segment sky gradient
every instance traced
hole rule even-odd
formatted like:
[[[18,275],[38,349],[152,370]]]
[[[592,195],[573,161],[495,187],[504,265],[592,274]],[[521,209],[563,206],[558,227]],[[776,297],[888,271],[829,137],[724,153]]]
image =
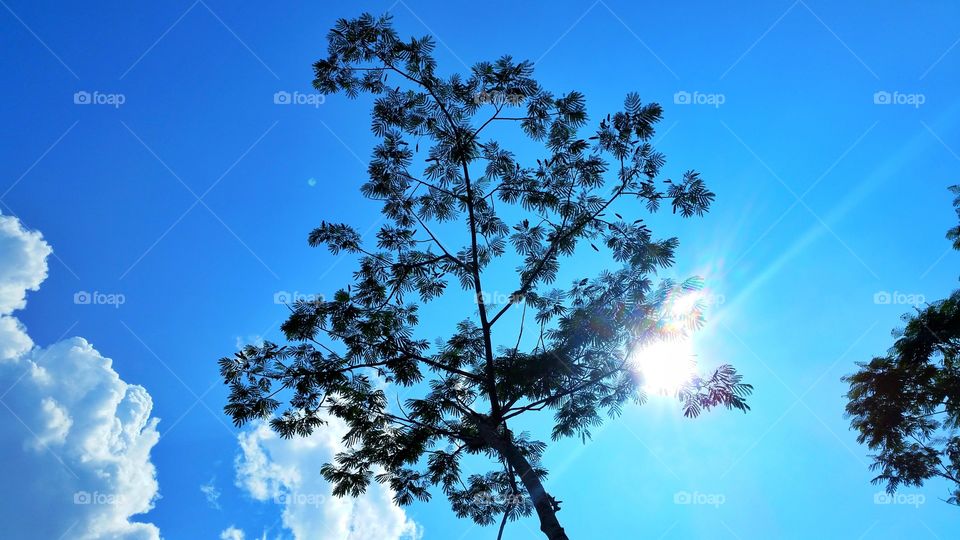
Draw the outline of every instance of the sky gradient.
[[[946,186],[960,182],[960,5],[954,2],[758,2],[738,4],[618,2],[365,2],[243,7],[224,1],[64,4],[2,0],[2,65],[0,200],[5,246],[36,264],[25,279],[13,270],[22,260],[0,252],[1,286],[27,293],[26,304],[0,296],[0,315],[19,319],[38,349],[6,347],[24,332],[0,328],[1,463],[22,480],[0,488],[5,500],[18,500],[0,512],[16,539],[38,538],[26,510],[55,508],[43,538],[72,538],[71,522],[85,528],[92,505],[62,502],[89,489],[85,470],[60,465],[59,440],[36,446],[53,418],[27,414],[43,408],[43,380],[25,374],[19,361],[45,365],[56,383],[68,387],[95,363],[89,392],[130,392],[110,414],[142,429],[117,454],[148,478],[132,481],[130,501],[153,501],[151,511],[132,520],[155,525],[163,539],[272,538],[367,540],[421,535],[425,540],[495,538],[496,532],[455,518],[443,497],[399,511],[378,491],[359,504],[328,499],[316,471],[337,443],[333,434],[285,445],[255,427],[235,429],[221,410],[227,398],[215,362],[251,340],[276,339],[287,310],[275,298],[332,293],[349,281],[354,262],[307,246],[306,234],[322,220],[349,222],[362,232],[378,223],[377,207],[358,194],[375,138],[368,132],[370,97],[317,96],[311,88],[311,64],[326,53],[325,34],[338,18],[390,12],[400,36],[432,34],[443,75],[504,54],[534,61],[541,85],[557,93],[579,89],[594,120],[619,107],[630,90],[666,109],[655,142],[667,156],[666,177],[697,168],[718,197],[709,214],[700,219],[653,218],[655,232],[680,237],[676,266],[665,277],[705,276],[713,303],[694,347],[704,366],[732,362],[755,389],[749,414],[718,410],[688,421],[673,400],[654,399],[602,427],[589,444],[564,440],[547,450],[548,490],[565,502],[559,517],[572,538],[945,539],[956,537],[958,509],[945,504],[946,486],[935,482],[890,501],[870,481],[868,452],[847,428],[841,377],[891,345],[890,331],[914,303],[945,297],[956,285],[960,259],[943,236],[956,221]],[[566,265],[562,280],[593,276],[605,266],[597,257],[576,257]],[[506,539],[540,538],[534,518],[507,526]],[[80,422],[92,401],[79,398],[62,404],[77,428],[103,421]],[[448,334],[450,322],[436,312],[426,317],[423,338]],[[135,525],[123,538],[156,538]],[[44,242],[54,249],[43,270]],[[302,498],[284,500],[293,485]]]

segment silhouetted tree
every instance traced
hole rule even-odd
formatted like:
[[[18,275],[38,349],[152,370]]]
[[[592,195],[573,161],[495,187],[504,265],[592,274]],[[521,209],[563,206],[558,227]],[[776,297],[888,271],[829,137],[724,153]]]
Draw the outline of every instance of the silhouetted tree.
[[[561,503],[546,492],[541,456],[548,445],[509,428],[515,418],[546,409],[555,411],[551,438],[588,437],[606,413],[615,417],[627,401],[643,402],[642,378],[630,367],[630,351],[656,340],[681,338],[702,323],[702,304],[683,316],[669,315],[676,296],[700,287],[699,280],[653,283],[652,273],[672,264],[676,238],[655,239],[642,219],[628,219],[615,212],[657,211],[664,202],[683,217],[703,215],[715,197],[695,171],[685,172],[680,181],[657,180],[665,158],[650,144],[662,107],[629,93],[622,110],[606,116],[586,140],[577,133],[588,121],[584,96],[576,91],[557,96],[539,87],[530,62],[515,62],[509,57],[476,64],[467,75],[438,76],[431,37],[400,40],[388,17],[340,20],[329,34],[328,56],[315,63],[315,88],[325,94],[373,94],[372,131],[378,138],[361,193],[381,203],[386,223],[378,228],[376,247],[368,247],[356,230],[345,224],[325,222],[309,234],[309,244],[359,258],[354,282],[324,301],[297,301],[282,329],[290,344],[249,346],[219,364],[231,392],[226,410],[238,425],[262,417],[283,437],[306,436],[323,425],[325,414],[342,419],[349,427],[344,451],[321,469],[337,496],[359,496],[373,479],[390,486],[399,505],[430,499],[430,487],[439,486],[457,515],[484,525],[537,513],[543,531],[549,539],[567,539],[556,515]],[[744,398],[751,390],[731,366],[723,365],[707,377],[696,377],[677,392],[688,417],[717,406],[747,411]],[[451,336],[433,346],[418,333],[419,307],[444,294],[451,281],[472,297]],[[557,277],[562,259],[573,255],[586,242],[590,249],[610,252],[620,268],[575,281],[570,288],[543,290]],[[515,154],[496,141],[484,138],[484,130],[493,124],[515,124],[523,136],[542,145],[540,159]],[[506,305],[489,304],[489,266],[504,257],[519,268]],[[460,463],[464,455],[485,456],[497,466],[490,473],[465,475]],[[404,404],[390,403],[380,381],[413,389]],[[532,316],[534,344],[525,347],[522,335]],[[462,243],[443,237],[461,231]],[[281,413],[280,398],[290,403]]]
[[[846,410],[851,419],[851,426],[859,431],[858,440],[879,453],[873,456],[872,469],[881,473],[873,479],[874,483],[886,483],[886,491],[893,494],[900,485],[921,486],[928,478],[941,477],[953,482],[947,502],[956,505],[960,500],[960,437],[956,433],[960,415],[960,289],[945,299],[936,302],[903,317],[905,328],[893,331],[895,342],[887,355],[873,358],[869,363],[858,363],[860,371],[843,379],[850,384]],[[953,247],[960,250],[960,224],[948,231],[947,238],[954,241]],[[956,197],[953,204],[960,219],[960,186],[953,186],[949,189]]]

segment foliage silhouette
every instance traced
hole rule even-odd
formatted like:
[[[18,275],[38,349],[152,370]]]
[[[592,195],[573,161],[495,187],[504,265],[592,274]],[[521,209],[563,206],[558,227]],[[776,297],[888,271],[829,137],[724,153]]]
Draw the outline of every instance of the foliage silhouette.
[[[905,328],[892,332],[896,340],[887,355],[873,358],[869,363],[858,363],[859,371],[842,379],[850,385],[846,410],[851,419],[851,426],[859,432],[858,441],[877,451],[870,469],[880,471],[872,483],[886,483],[886,491],[892,495],[901,485],[920,486],[928,479],[938,477],[948,480],[952,485],[947,502],[953,504],[960,502],[960,437],[956,432],[960,417],[960,290],[956,290],[947,298],[928,305],[912,314],[904,314]],[[954,249],[960,249],[960,225],[947,231],[947,239],[952,240]],[[955,198],[953,203],[960,220],[960,186],[950,186]]]
[[[548,445],[508,426],[516,418],[547,409],[554,411],[551,439],[576,436],[586,439],[606,414],[616,417],[628,401],[643,403],[642,377],[630,365],[630,351],[661,339],[681,339],[702,324],[702,302],[685,315],[672,315],[670,308],[680,296],[700,288],[700,279],[654,284],[653,273],[672,264],[677,238],[656,239],[642,219],[626,219],[613,210],[655,212],[663,205],[685,218],[704,214],[715,197],[695,171],[687,171],[679,181],[657,180],[665,159],[650,142],[662,108],[628,93],[622,110],[605,116],[586,140],[577,134],[588,122],[584,95],[576,91],[554,96],[533,80],[533,65],[506,57],[476,64],[467,75],[438,76],[431,37],[400,40],[388,17],[363,16],[338,22],[329,33],[329,56],[315,63],[315,88],[325,94],[374,95],[371,130],[378,139],[361,193],[380,203],[386,223],[378,228],[376,247],[368,247],[350,225],[324,222],[309,234],[309,244],[358,258],[354,281],[327,300],[296,302],[282,329],[290,343],[247,346],[233,357],[220,359],[221,372],[231,391],[226,411],[238,425],[264,418],[283,437],[306,436],[323,426],[325,414],[341,418],[349,427],[344,451],[321,469],[337,496],[359,496],[373,480],[390,486],[399,505],[431,499],[431,488],[439,487],[458,516],[486,525],[536,513],[548,539],[567,539],[556,514],[561,504],[543,487],[547,474],[540,461]],[[722,365],[706,377],[696,377],[676,392],[687,417],[718,406],[746,411],[750,388],[730,365]],[[472,297],[452,335],[435,346],[418,334],[420,307],[449,292],[451,282]],[[609,252],[620,267],[562,288],[545,289],[557,279],[561,262],[584,247]],[[520,126],[518,135],[541,146],[540,159],[522,159],[497,141],[482,138],[493,124]],[[499,260],[519,264],[507,305],[487,304],[489,268]],[[466,474],[461,463],[466,454],[488,459],[495,469],[484,474]],[[385,381],[419,396],[392,404],[380,384]],[[462,246],[440,237],[461,230]],[[532,346],[523,341],[524,326],[534,326]],[[422,172],[412,170],[414,161],[423,161]]]

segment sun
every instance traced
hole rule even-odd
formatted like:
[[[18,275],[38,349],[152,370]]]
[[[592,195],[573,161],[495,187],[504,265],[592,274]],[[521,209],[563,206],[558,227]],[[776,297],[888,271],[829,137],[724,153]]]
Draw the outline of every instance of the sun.
[[[661,322],[666,333],[674,337],[656,340],[637,346],[630,354],[629,361],[633,370],[641,377],[643,390],[650,393],[669,395],[674,395],[696,375],[696,366],[690,335],[691,327],[702,315],[701,311],[704,295],[702,291],[696,291],[674,291],[662,307]]]
[[[642,377],[642,388],[650,393],[673,395],[685,384],[691,380],[695,373],[695,364],[690,339],[683,338],[676,340],[663,340],[650,343],[635,350],[631,355],[631,363],[634,369]]]

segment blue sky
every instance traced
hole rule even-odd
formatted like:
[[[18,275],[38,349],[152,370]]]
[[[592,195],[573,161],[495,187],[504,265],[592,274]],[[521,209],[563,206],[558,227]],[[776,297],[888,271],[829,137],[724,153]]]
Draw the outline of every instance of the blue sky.
[[[955,220],[946,186],[960,182],[960,100],[960,5],[949,1],[841,3],[813,0],[734,4],[619,2],[364,2],[245,7],[222,1],[57,4],[4,0],[0,14],[2,61],[0,212],[41,233],[53,250],[46,279],[15,315],[40,348],[80,335],[108,359],[121,380],[147,389],[160,438],[149,453],[161,494],[150,511],[133,519],[155,525],[164,539],[216,538],[231,525],[251,538],[294,538],[278,505],[237,470],[241,434],[220,411],[226,395],[217,375],[216,360],[257,337],[277,340],[286,308],[273,302],[276,293],[329,294],[348,282],[353,263],[306,246],[306,233],[322,220],[350,222],[363,231],[377,222],[376,208],[357,193],[374,139],[368,131],[369,98],[313,97],[310,64],[326,53],[325,33],[337,18],[390,11],[400,35],[434,34],[442,73],[507,54],[534,60],[541,84],[555,91],[582,90],[594,119],[615,109],[629,90],[666,108],[656,142],[668,158],[668,175],[696,167],[718,196],[710,214],[698,220],[655,219],[656,231],[681,237],[678,264],[667,276],[705,275],[715,302],[694,347],[705,366],[733,362],[755,388],[749,415],[723,411],[686,421],[673,401],[654,400],[602,428],[589,444],[566,440],[548,450],[549,490],[566,503],[559,516],[572,538],[767,538],[934,539],[955,537],[957,510],[943,503],[945,485],[929,484],[890,504],[877,504],[866,454],[843,419],[843,375],[890,346],[889,332],[917,298],[942,298],[956,286],[958,258],[943,237]],[[494,538],[496,533],[456,519],[442,498],[408,508],[398,523],[416,522],[425,539]],[[17,464],[32,433],[12,401],[21,387],[5,372],[3,463]],[[310,447],[291,452],[244,429],[248,449],[270,447],[274,461],[310,477],[319,465]],[[21,484],[1,488],[19,510],[45,507],[41,494],[25,495]],[[595,275],[603,260],[580,256],[565,269],[570,277]],[[539,538],[534,520],[509,525],[506,539]],[[427,317],[424,337],[442,336],[449,328],[440,315]],[[22,516],[9,511],[15,538],[33,538]],[[276,92],[301,93],[306,104],[275,105]],[[215,505],[206,499],[202,484],[220,493]],[[74,373],[49,368],[68,385]],[[317,531],[301,538],[334,538]],[[100,293],[84,304],[83,293]]]

